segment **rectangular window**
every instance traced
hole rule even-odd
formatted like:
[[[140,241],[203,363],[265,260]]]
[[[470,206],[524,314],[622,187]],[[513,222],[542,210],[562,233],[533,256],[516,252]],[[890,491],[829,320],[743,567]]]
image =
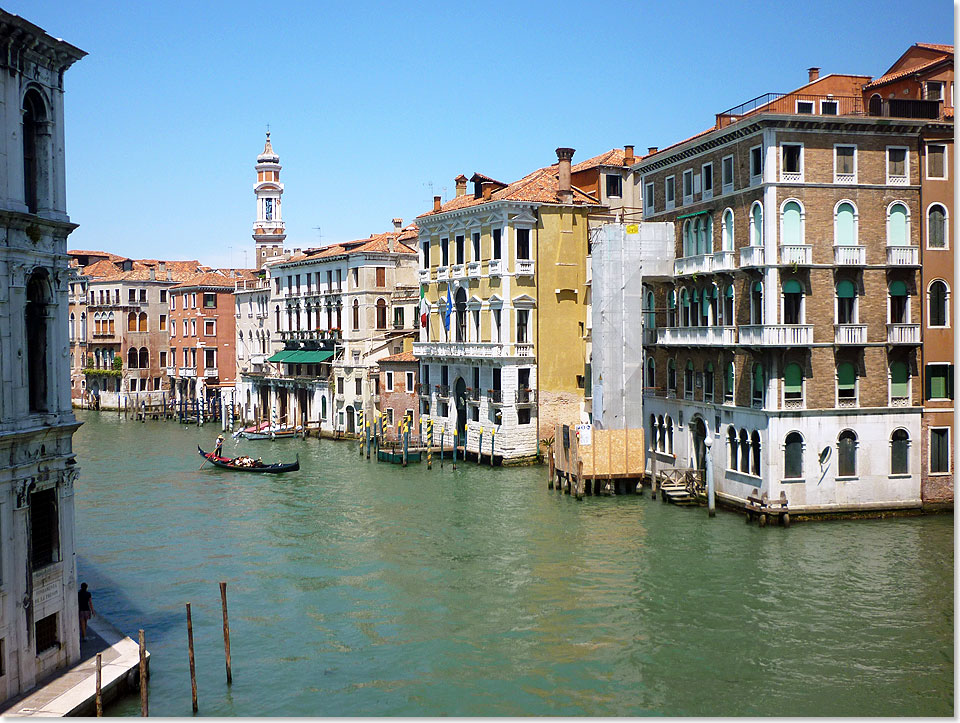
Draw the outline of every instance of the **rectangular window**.
[[[37,570],[59,560],[59,522],[56,487],[32,493],[30,505],[32,569]]]
[[[665,202],[666,210],[672,210],[675,206],[675,176],[670,176],[665,179]]]
[[[376,286],[381,288],[386,286],[385,277],[385,267],[376,267]]]
[[[823,115],[838,115],[838,101],[834,100],[820,100],[820,113]]]
[[[191,336],[195,337],[197,336],[196,319],[192,319],[190,320],[191,324]]]
[[[392,371],[386,371],[385,374],[385,387],[386,391],[394,391],[394,375]]]
[[[928,81],[925,83],[924,94],[926,100],[935,100],[940,101],[944,100],[943,93],[944,83],[940,81]]]
[[[517,245],[516,259],[529,260],[530,258],[530,229],[516,229]]]
[[[211,293],[205,292],[203,295],[203,308],[216,308],[217,304],[216,293]]]
[[[147,301],[147,290],[145,289],[140,289],[139,292],[139,299],[140,303],[146,303]]]
[[[782,174],[790,174],[794,176],[802,176],[803,171],[802,164],[802,145],[798,144],[785,144],[781,145],[782,157]],[[788,180],[798,180],[795,177]]]
[[[518,424],[523,425],[527,425],[531,423],[531,407],[522,407],[517,409]]]
[[[941,179],[946,178],[946,145],[927,145],[927,177],[933,179]]]
[[[57,612],[35,622],[35,632],[36,654],[38,655],[47,650],[59,647],[57,624]]]
[[[607,197],[620,197],[622,194],[622,179],[620,175],[616,174],[606,174],[606,193]]]
[[[888,184],[892,181],[905,184],[907,176],[907,149],[902,147],[887,147],[887,172]]]
[[[732,155],[722,158],[722,192],[727,193],[732,191],[734,186],[734,159]]]
[[[167,290],[165,289],[161,289],[159,293],[159,300],[162,304],[167,302]]]
[[[930,428],[930,449],[929,453],[930,463],[930,472],[936,474],[950,472],[950,451],[949,428]]]
[[[713,163],[707,163],[702,166],[702,171],[701,175],[702,179],[702,192],[705,200],[712,196],[713,190]]]
[[[362,378],[355,378],[355,392],[358,396],[362,395]]]
[[[856,146],[850,145],[835,145],[835,182],[854,181],[856,173]]]
[[[136,290],[132,288],[128,290],[128,302],[132,304],[137,302],[136,301]]]
[[[649,214],[654,213],[655,206],[654,205],[654,192],[655,188],[654,183],[650,182],[645,185],[644,198],[644,202],[645,212]]]
[[[683,204],[688,204],[692,202],[693,190],[693,170],[685,170],[682,175],[683,199]]]
[[[762,146],[757,146],[750,149],[750,169],[751,183],[757,182],[762,175],[763,158],[762,157]]]
[[[422,242],[421,246],[422,250],[422,268],[430,268],[430,258],[429,251],[430,247],[429,240]]]
[[[492,259],[500,259],[502,254],[501,249],[501,240],[502,230],[498,228],[492,231],[493,248]]]
[[[472,232],[472,261],[480,261],[481,257],[480,242],[481,236],[479,232]]]
[[[449,265],[449,238],[442,238],[440,246],[441,246],[441,266],[445,267]]]
[[[300,293],[300,279],[301,275],[296,273],[295,278],[295,292],[298,296]]]
[[[204,336],[216,336],[216,324],[215,320],[204,320]]]
[[[953,399],[953,365],[949,364],[927,364],[925,377],[926,379],[926,396],[928,400],[936,400]]]
[[[342,395],[344,392],[344,380],[342,377],[338,377],[340,378],[337,378],[337,393]]]
[[[165,368],[167,365],[167,351],[159,351],[159,364],[161,368]]]
[[[204,349],[204,363],[205,369],[214,369],[217,367],[216,356],[216,349]]]
[[[414,377],[414,373],[408,371],[405,375],[405,383],[406,381],[405,390],[409,393],[413,393],[415,386]]]
[[[159,331],[167,331],[167,317],[164,313],[159,316]]]
[[[280,295],[281,289],[281,279],[278,277],[274,279],[275,283],[275,295]],[[329,274],[331,272],[328,272],[328,276]]]
[[[814,101],[808,100],[796,100],[796,110],[797,114],[813,114],[814,110]]]
[[[465,241],[463,235],[457,235],[455,238],[456,264],[461,265],[465,263]]]

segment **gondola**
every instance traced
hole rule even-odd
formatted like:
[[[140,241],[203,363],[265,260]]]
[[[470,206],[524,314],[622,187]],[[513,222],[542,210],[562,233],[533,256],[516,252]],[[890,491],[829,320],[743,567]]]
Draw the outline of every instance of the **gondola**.
[[[234,458],[220,457],[212,452],[205,452],[198,444],[198,453],[214,465],[221,468],[237,471],[271,473],[281,473],[300,470],[298,455],[294,463],[261,464],[256,466],[247,466],[239,465],[234,463]]]

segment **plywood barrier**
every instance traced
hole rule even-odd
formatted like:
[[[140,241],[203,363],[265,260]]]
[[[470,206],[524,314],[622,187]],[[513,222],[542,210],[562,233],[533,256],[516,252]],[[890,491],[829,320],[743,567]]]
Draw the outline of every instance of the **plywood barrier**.
[[[553,446],[556,470],[575,477],[581,469],[584,476],[602,478],[638,478],[643,475],[645,467],[645,447],[644,430],[640,428],[620,430],[597,429],[589,425],[557,425]]]

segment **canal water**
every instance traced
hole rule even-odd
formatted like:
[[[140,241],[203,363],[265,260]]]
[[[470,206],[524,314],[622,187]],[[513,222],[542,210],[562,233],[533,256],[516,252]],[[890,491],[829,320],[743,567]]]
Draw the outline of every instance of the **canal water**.
[[[143,626],[151,653],[150,715],[190,716],[191,704],[184,603],[192,602],[200,714],[213,716],[476,715],[954,715],[954,529],[952,516],[796,524],[789,529],[749,526],[737,514],[676,507],[638,496],[576,500],[547,490],[544,468],[500,469],[463,465],[399,467],[360,460],[356,444],[319,440],[226,443],[224,451],[301,462],[300,472],[275,476],[203,468],[195,447],[212,448],[217,428],[123,421],[108,413],[77,412],[84,424],[74,438],[82,470],[76,491],[78,572],[92,587],[96,608],[132,637]],[[234,683],[226,686],[218,581],[228,582]],[[110,715],[138,715],[139,701],[132,696],[107,709]]]

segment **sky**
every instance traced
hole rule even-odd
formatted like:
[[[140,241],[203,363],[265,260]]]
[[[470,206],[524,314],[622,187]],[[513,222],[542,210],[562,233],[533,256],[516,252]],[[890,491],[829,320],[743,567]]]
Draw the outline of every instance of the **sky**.
[[[105,250],[136,258],[196,259],[214,266],[253,266],[254,164],[268,126],[281,163],[288,248],[304,248],[366,237],[390,229],[393,216],[409,222],[432,207],[432,195],[453,196],[455,176],[480,172],[508,183],[556,160],[555,147],[575,147],[574,163],[625,144],[663,147],[711,126],[716,113],[768,92],[786,92],[807,83],[807,68],[879,76],[914,42],[953,43],[953,4],[944,0],[857,2],[810,0],[801,4],[773,2],[458,2],[430,3],[305,2],[255,3],[244,0],[199,3],[8,0],[2,6],[90,53],[65,74],[67,209],[78,228],[68,239],[68,248]]]

